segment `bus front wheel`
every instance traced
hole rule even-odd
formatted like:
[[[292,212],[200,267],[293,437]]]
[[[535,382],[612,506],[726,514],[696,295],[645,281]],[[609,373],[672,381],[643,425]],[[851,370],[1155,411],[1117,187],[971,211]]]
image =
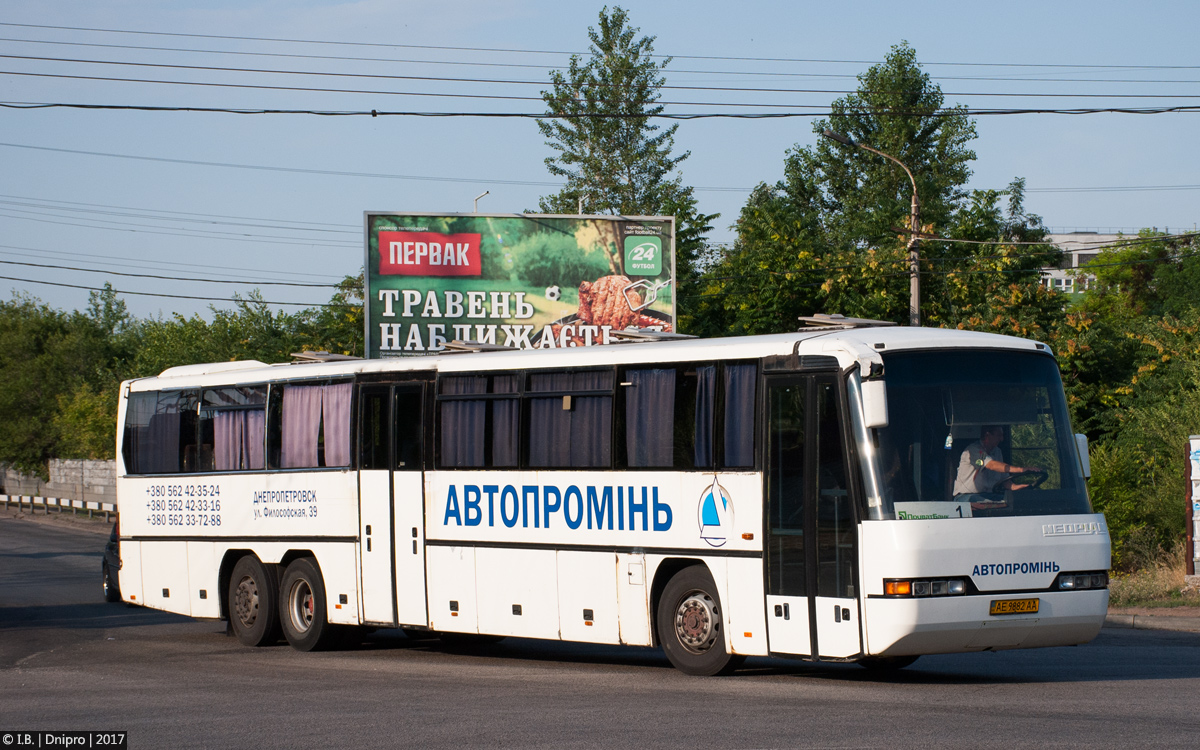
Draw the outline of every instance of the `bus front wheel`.
[[[238,560],[233,569],[230,580],[228,594],[228,606],[229,620],[234,633],[242,644],[252,647],[267,645],[278,640],[279,634],[278,600],[277,596],[278,586],[273,567],[263,565],[254,555],[246,555]]]
[[[329,647],[337,638],[337,627],[328,623],[326,616],[327,608],[325,591],[321,574],[314,561],[309,558],[298,558],[287,567],[280,588],[280,594],[282,609],[281,620],[285,637],[293,648],[300,651],[312,651]]]
[[[723,612],[712,577],[704,566],[696,565],[685,568],[674,575],[667,584],[660,598],[656,616],[658,634],[664,652],[674,666],[687,674],[704,676],[729,673],[739,665],[743,659],[729,653],[726,647],[723,623]]]

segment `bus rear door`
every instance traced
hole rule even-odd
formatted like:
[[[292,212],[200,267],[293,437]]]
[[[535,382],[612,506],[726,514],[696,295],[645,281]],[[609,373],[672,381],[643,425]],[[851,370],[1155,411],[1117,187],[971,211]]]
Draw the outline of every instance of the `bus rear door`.
[[[400,384],[365,384],[360,389],[359,449],[360,453],[360,572],[364,623],[406,625],[427,625],[425,585],[423,504],[423,441],[424,383],[404,383]]]

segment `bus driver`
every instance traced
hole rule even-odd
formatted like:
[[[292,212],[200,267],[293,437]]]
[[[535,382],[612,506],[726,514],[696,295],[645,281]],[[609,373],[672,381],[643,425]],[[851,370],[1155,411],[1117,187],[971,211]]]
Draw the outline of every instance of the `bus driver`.
[[[954,487],[955,499],[970,501],[973,508],[980,510],[1004,507],[1003,490],[1018,490],[1028,488],[1030,484],[1014,484],[1011,475],[1042,472],[1039,467],[1019,467],[1004,462],[998,448],[1004,437],[1003,427],[996,425],[987,425],[982,428],[979,441],[969,445],[961,455]]]

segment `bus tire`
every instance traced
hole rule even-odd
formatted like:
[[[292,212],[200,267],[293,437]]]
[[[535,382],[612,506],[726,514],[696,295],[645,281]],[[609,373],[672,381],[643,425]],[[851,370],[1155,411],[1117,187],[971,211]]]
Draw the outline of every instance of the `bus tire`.
[[[871,671],[883,672],[900,670],[914,663],[920,657],[915,655],[909,656],[879,657],[877,656],[869,657],[864,657],[856,662],[858,665]]]
[[[683,569],[672,577],[662,592],[656,614],[657,630],[663,651],[674,666],[686,674],[706,676],[729,673],[743,661],[729,653],[726,648],[723,623],[723,611],[712,577],[704,565],[694,565]]]
[[[255,555],[246,555],[239,559],[232,570],[228,592],[228,604],[229,622],[232,630],[242,644],[252,647],[258,647],[277,642],[279,637],[278,592],[277,578],[273,567],[264,565]]]
[[[105,601],[109,603],[113,603],[121,601],[121,596],[118,583],[112,574],[110,567],[106,561],[102,565],[102,572],[103,590]]]
[[[286,568],[279,590],[281,606],[280,618],[284,634],[290,645],[298,651],[322,650],[333,645],[341,635],[337,627],[326,620],[327,604],[323,580],[315,561],[310,558],[303,557],[295,560]]]

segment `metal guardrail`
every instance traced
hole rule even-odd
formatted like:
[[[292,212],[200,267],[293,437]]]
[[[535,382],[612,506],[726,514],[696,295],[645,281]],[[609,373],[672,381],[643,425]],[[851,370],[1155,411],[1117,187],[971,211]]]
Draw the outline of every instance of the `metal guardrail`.
[[[94,513],[100,512],[104,514],[105,521],[110,520],[110,514],[116,515],[117,510],[115,504],[96,501],[91,501],[23,495],[6,495],[0,495],[0,499],[6,511],[10,508],[10,504],[16,504],[18,511],[22,513],[26,505],[32,514],[40,506],[48,516],[51,508],[57,508],[60,513],[69,510],[75,512],[86,510],[90,519]]]

